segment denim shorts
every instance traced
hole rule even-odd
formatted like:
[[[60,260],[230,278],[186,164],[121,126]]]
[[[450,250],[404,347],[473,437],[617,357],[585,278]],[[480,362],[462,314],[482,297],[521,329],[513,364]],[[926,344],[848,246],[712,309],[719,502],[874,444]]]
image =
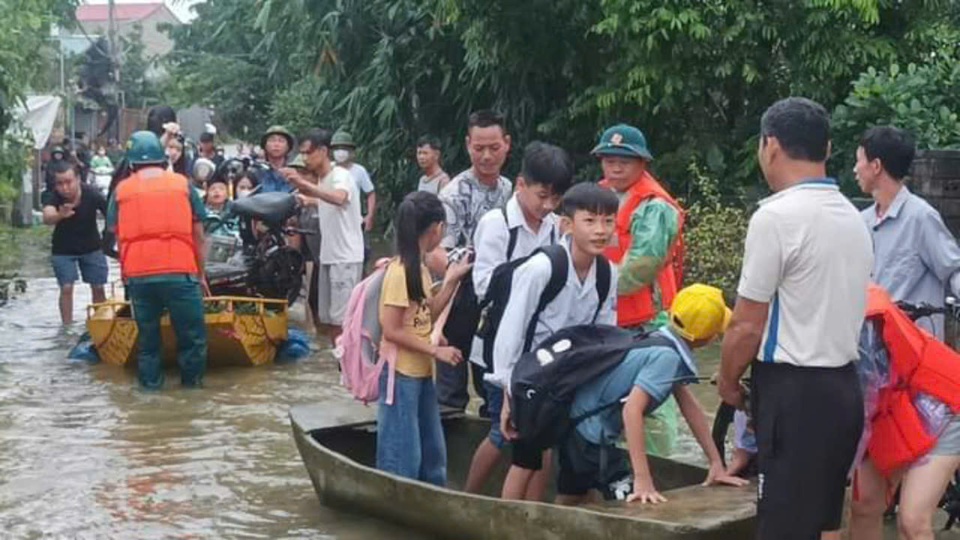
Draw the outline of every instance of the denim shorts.
[[[960,416],[954,416],[948,424],[944,431],[940,435],[935,446],[930,453],[932,455],[947,456],[960,456]]]
[[[488,437],[491,443],[498,449],[502,449],[508,444],[501,431],[501,413],[503,405],[503,390],[500,388],[488,382],[484,381],[483,385],[486,391],[487,397],[487,410],[491,425]]]
[[[100,249],[83,255],[52,255],[51,263],[59,286],[72,285],[82,275],[83,282],[95,286],[101,286],[107,283],[109,272],[106,257]]]

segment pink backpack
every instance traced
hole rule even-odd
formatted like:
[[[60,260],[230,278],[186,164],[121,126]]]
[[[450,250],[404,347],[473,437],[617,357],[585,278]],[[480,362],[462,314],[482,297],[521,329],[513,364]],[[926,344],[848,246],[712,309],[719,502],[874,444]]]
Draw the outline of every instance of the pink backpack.
[[[348,302],[342,326],[342,334],[337,338],[335,355],[339,356],[342,383],[353,396],[365,404],[379,399],[379,379],[386,362],[389,368],[386,403],[392,406],[394,397],[395,367],[397,353],[396,346],[386,341],[381,349],[382,329],[379,318],[379,306],[385,270],[383,265],[354,287]]]

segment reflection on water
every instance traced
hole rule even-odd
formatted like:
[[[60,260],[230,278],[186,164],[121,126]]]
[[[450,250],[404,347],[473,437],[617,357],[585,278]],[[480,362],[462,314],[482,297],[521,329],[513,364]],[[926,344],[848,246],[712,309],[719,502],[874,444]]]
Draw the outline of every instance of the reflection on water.
[[[137,389],[134,371],[66,361],[67,353],[82,332],[82,324],[65,330],[58,325],[56,282],[50,278],[33,278],[26,293],[0,311],[0,529],[2,538],[272,538],[389,539],[418,537],[378,521],[335,512],[320,506],[290,435],[287,411],[291,405],[343,398],[331,358],[320,352],[297,365],[210,371],[203,390],[181,390],[176,376],[169,377],[163,393],[147,393]],[[86,287],[77,287],[77,317],[89,299]]]

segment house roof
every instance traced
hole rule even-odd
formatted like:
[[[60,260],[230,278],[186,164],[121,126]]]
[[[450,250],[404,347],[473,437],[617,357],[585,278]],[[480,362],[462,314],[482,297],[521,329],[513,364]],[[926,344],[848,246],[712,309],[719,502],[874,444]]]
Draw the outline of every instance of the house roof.
[[[114,17],[116,21],[138,21],[143,20],[153,15],[159,10],[169,10],[162,2],[150,2],[152,3],[128,4],[116,4]],[[105,4],[100,4],[94,5],[84,4],[77,7],[76,17],[79,22],[105,22],[109,20],[109,6]]]

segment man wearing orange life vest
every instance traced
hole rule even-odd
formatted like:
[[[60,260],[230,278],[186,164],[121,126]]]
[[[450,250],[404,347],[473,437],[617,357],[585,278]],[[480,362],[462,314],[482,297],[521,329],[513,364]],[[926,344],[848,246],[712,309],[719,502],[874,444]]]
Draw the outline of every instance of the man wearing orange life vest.
[[[164,310],[169,311],[176,338],[182,385],[192,387],[200,386],[205,369],[207,346],[201,287],[204,264],[202,250],[204,243],[202,224],[205,212],[202,201],[184,176],[162,169],[166,157],[158,137],[150,132],[141,131],[133,134],[128,144],[127,159],[133,168],[133,174],[116,188],[108,205],[107,227],[116,233],[119,247],[121,271],[130,300],[138,330],[138,363],[140,384],[147,389],[160,389],[164,381],[161,357],[160,317]]]
[[[613,244],[606,251],[606,256],[619,266],[618,299],[618,325],[624,327],[635,327],[653,323],[656,327],[665,323],[665,314],[682,282],[682,233],[684,214],[679,204],[646,169],[652,158],[643,133],[635,127],[622,123],[606,129],[592,154],[600,159],[604,175],[601,185],[615,191],[620,201]]]

